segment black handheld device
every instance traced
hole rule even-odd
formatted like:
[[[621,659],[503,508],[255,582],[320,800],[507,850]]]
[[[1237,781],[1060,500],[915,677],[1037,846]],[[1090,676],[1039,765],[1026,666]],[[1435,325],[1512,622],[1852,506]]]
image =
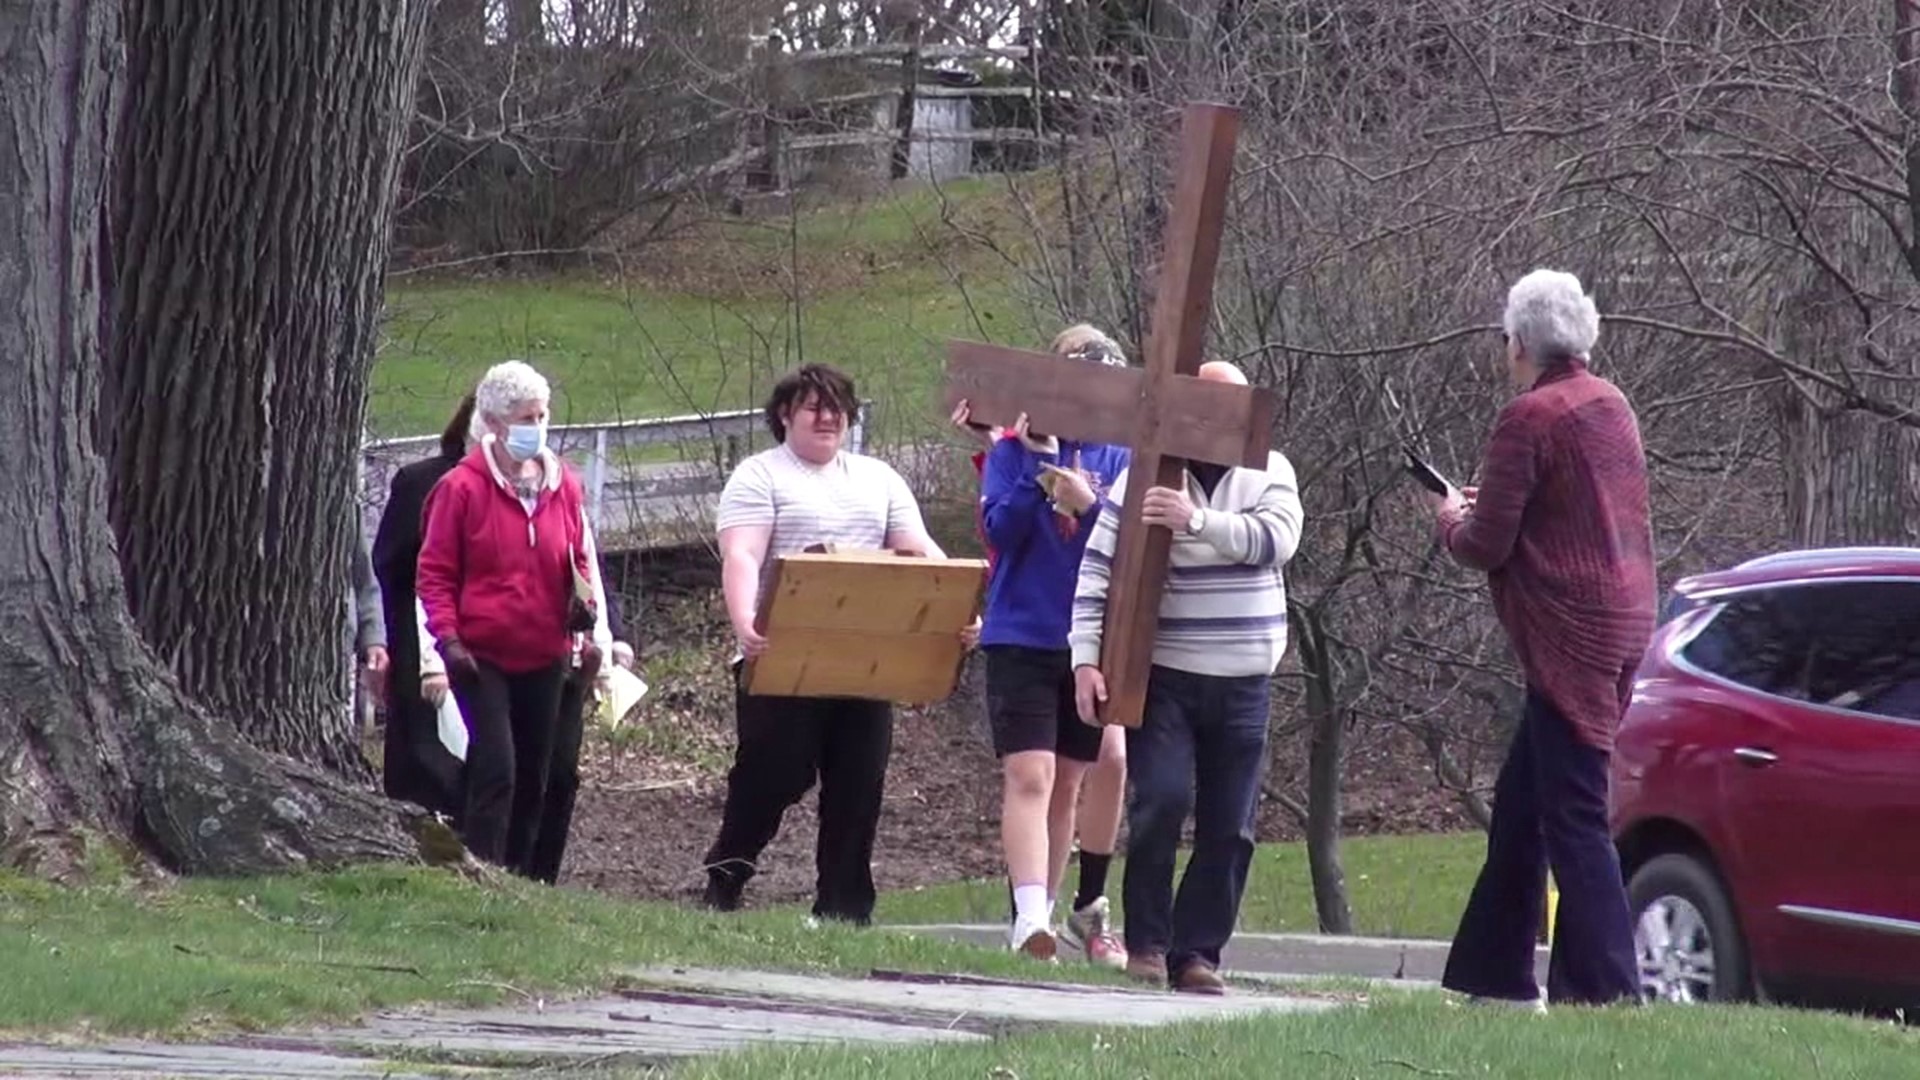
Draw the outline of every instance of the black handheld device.
[[[1454,488],[1451,482],[1433,468],[1410,448],[1402,447],[1407,460],[1406,469],[1423,487],[1437,495],[1445,495]]]

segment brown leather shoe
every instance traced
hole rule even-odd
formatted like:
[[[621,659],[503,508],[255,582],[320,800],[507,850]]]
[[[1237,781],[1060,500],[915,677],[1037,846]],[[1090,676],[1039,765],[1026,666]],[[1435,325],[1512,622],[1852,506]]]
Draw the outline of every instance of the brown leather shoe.
[[[1201,960],[1191,960],[1174,973],[1170,983],[1175,993],[1184,993],[1216,996],[1225,995],[1227,985],[1213,966]]]
[[[1168,977],[1165,954],[1159,952],[1148,951],[1129,954],[1125,970],[1129,978],[1159,986],[1166,986]]]

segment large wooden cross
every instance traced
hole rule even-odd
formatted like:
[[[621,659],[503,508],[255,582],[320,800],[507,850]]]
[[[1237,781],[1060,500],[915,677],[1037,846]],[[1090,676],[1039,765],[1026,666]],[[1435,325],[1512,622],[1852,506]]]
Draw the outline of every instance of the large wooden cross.
[[[1276,402],[1269,391],[1197,378],[1208,320],[1238,125],[1238,111],[1220,104],[1194,103],[1184,112],[1172,208],[1164,236],[1161,275],[1142,368],[1120,368],[1040,353],[970,342],[951,342],[946,372],[947,408],[965,399],[975,422],[1008,426],[1024,411],[1033,431],[1079,441],[1128,445],[1131,459],[1105,613],[1100,664],[1110,693],[1101,721],[1136,728],[1141,722],[1172,535],[1168,529],[1142,525],[1141,496],[1150,485],[1183,490],[1187,460],[1265,469]]]

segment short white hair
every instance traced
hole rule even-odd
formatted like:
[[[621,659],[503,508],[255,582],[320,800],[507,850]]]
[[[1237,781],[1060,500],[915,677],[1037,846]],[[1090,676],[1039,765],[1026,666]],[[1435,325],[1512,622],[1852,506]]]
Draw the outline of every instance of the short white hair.
[[[1058,333],[1051,344],[1051,351],[1058,355],[1079,359],[1091,360],[1113,366],[1126,367],[1128,362],[1125,353],[1109,335],[1088,323],[1080,323],[1069,327]]]
[[[486,420],[501,421],[518,407],[529,402],[550,402],[551,388],[546,378],[530,365],[514,359],[490,367],[475,389],[475,407],[470,424],[470,434],[476,442],[487,434]]]
[[[1600,323],[1598,309],[1575,275],[1560,271],[1538,268],[1518,280],[1509,290],[1503,321],[1505,332],[1514,337],[1534,360],[1543,366],[1567,359],[1587,359],[1599,335]]]

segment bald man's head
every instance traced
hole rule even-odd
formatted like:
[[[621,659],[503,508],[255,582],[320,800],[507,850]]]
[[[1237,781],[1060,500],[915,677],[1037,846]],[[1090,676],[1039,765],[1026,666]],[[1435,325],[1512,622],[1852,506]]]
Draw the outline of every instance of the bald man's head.
[[[1209,361],[1201,365],[1196,373],[1197,377],[1204,380],[1224,382],[1239,385],[1247,385],[1248,381],[1243,372],[1234,364],[1224,361]]]

